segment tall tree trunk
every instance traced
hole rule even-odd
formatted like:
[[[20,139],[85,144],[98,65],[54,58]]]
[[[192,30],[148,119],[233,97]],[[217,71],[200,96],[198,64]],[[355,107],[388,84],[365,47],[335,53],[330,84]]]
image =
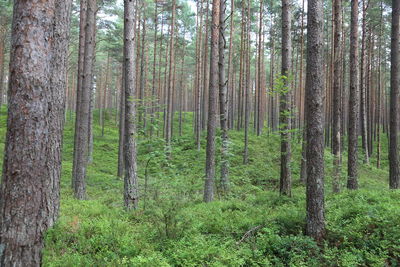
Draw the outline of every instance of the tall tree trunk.
[[[92,77],[90,86],[89,103],[89,109],[88,130],[88,143],[87,162],[88,164],[92,162],[93,160],[93,123],[94,119],[93,114],[95,101],[94,80],[94,74],[96,62],[96,32],[97,34],[96,18],[98,9],[96,4],[95,14],[94,15],[95,19],[93,38],[94,47],[93,50],[93,56],[91,64],[92,64]]]
[[[307,127],[307,176],[306,197],[307,215],[306,234],[319,241],[323,240],[325,233],[324,204],[324,123],[323,101],[325,93],[324,90],[324,78],[323,67],[324,63],[323,30],[324,25],[323,12],[323,0],[308,0],[307,37],[307,56],[306,89],[307,115],[306,119]]]
[[[303,62],[304,54],[304,17],[305,9],[304,11],[305,4],[305,0],[302,0],[302,4],[301,23],[301,27],[300,48],[300,63],[299,84],[299,94],[300,92],[299,101],[300,106],[299,109],[299,125],[300,129],[303,126],[304,122],[304,115],[305,113],[304,108],[305,106],[302,94],[303,94],[304,89],[303,82],[303,72],[304,66]],[[303,159],[302,161],[302,167],[303,165]],[[302,169],[300,170],[303,170],[303,166]],[[303,142],[304,144],[304,139]],[[305,150],[304,148],[303,151]],[[305,178],[304,181],[305,183]]]
[[[334,49],[333,47],[334,55],[333,92],[333,106],[332,145],[333,149],[332,151],[334,156],[333,165],[334,169],[333,180],[333,192],[340,192],[340,176],[341,168],[340,164],[341,160],[341,134],[340,136],[341,128],[341,83],[341,55],[342,57],[341,48],[341,23],[342,5],[341,0],[334,0]]]
[[[184,93],[185,89],[184,80],[184,73],[185,67],[184,69],[185,61],[185,48],[184,46],[183,51],[181,65],[181,69],[179,95],[179,136],[182,136],[183,128],[182,130],[183,124],[182,117],[183,119],[183,108],[184,102],[183,104],[184,98]],[[185,33],[182,35],[185,36]]]
[[[122,178],[124,174],[124,149],[125,121],[125,77],[124,79],[125,74],[124,73],[125,68],[123,65],[122,78],[120,97],[120,102],[119,107],[120,105],[119,120],[119,136],[118,157],[118,167],[117,176]]]
[[[208,69],[208,64],[209,36],[209,29],[210,25],[209,16],[209,0],[206,1],[206,5],[205,12],[206,12],[205,31],[203,51],[203,75],[202,80],[203,78],[202,95],[202,111],[201,116],[202,114],[201,125],[201,129],[205,129],[207,123],[206,123],[208,107],[207,99],[208,93],[209,74]]]
[[[139,108],[139,114],[138,122],[139,126],[143,131],[145,134],[145,120],[144,116],[145,110],[145,86],[146,82],[145,67],[146,63],[145,59],[146,49],[146,16],[145,12],[146,6],[146,1],[142,1],[142,8],[143,12],[142,19],[141,50],[140,57],[141,55],[140,74],[140,78],[139,99],[140,103]]]
[[[198,4],[199,14],[198,21],[199,25],[197,29],[196,50],[196,85],[195,108],[195,128],[196,142],[197,150],[199,151],[201,147],[201,91],[202,63],[202,51],[201,47],[202,41],[202,33],[203,21],[202,17],[203,11],[203,4],[201,0]]]
[[[62,135],[64,120],[64,109],[66,81],[69,25],[72,1],[59,0],[43,1],[25,1],[15,0],[14,5],[14,11],[12,32],[7,131],[1,188],[1,211],[0,224],[1,234],[0,238],[1,248],[0,266],[41,266],[41,251],[44,245],[43,240],[46,230],[54,225],[59,213]]]
[[[362,0],[363,5],[362,12],[362,41],[361,46],[360,79],[360,113],[361,125],[362,145],[364,152],[364,162],[368,164],[369,162],[369,156],[367,140],[368,140],[367,122],[366,99],[367,90],[366,83],[366,73],[365,69],[366,65],[366,25],[367,21],[366,15],[368,7],[364,0]]]
[[[87,158],[88,164],[92,162],[93,160],[93,137],[94,139],[93,132],[93,124],[94,118],[93,114],[94,108],[95,95],[94,86],[94,79],[92,79],[92,81],[90,89],[89,110],[88,130],[88,149]],[[94,71],[95,67],[95,56],[94,56],[92,64],[93,64],[92,68]]]
[[[351,0],[351,17],[350,50],[350,81],[349,104],[349,119],[348,142],[348,174],[347,189],[358,189],[358,168],[357,164],[358,158],[358,133],[359,113],[360,93],[359,95],[358,76],[358,0]]]
[[[263,97],[262,97],[264,93],[262,92],[264,91],[262,87],[263,74],[262,70],[263,64],[262,66],[263,52],[263,1],[260,1],[259,20],[259,37],[258,44],[259,42],[258,49],[258,60],[257,71],[258,69],[257,90],[258,96],[257,103],[258,107],[256,111],[257,113],[257,117],[256,126],[257,136],[260,136],[262,131],[263,123],[263,119],[262,109],[263,105],[262,101]]]
[[[382,114],[381,110],[382,96],[381,91],[382,93],[382,45],[383,23],[383,1],[381,0],[380,3],[380,25],[379,40],[378,65],[378,89],[377,110],[377,163],[376,167],[379,168],[381,167],[381,125],[382,121],[381,118]]]
[[[108,52],[107,54],[107,60],[105,76],[106,76],[105,80],[103,97],[102,100],[103,101],[101,105],[102,107],[100,111],[102,115],[101,126],[101,136],[104,137],[105,122],[106,110],[107,107],[106,106],[107,94],[109,86],[109,74],[110,56]],[[100,88],[99,88],[100,90],[102,89]],[[110,91],[109,93],[111,93]]]
[[[300,72],[299,84],[300,98],[300,112],[299,125],[303,125],[302,136],[302,145],[301,164],[300,177],[300,181],[305,184],[307,179],[307,171],[306,150],[307,152],[306,145],[306,128],[304,127],[306,124],[305,120],[306,108],[306,103],[302,96],[302,92],[304,91],[303,86],[303,70],[304,66],[303,62],[304,50],[304,26],[305,0],[302,0],[302,4],[301,27],[301,41]]]
[[[282,0],[282,60],[281,73],[283,81],[283,86],[280,98],[280,120],[281,142],[280,190],[280,194],[283,195],[291,196],[291,172],[290,167],[291,155],[290,132],[291,126],[290,127],[291,119],[291,94],[290,81],[292,72],[291,69],[292,48],[291,33],[291,15],[290,0]]]
[[[250,114],[250,93],[251,87],[250,64],[250,23],[251,25],[250,16],[250,1],[248,0],[246,6],[246,11],[245,38],[244,67],[245,70],[243,74],[244,75],[243,79],[244,99],[244,125],[245,137],[244,144],[243,163],[248,165],[248,158],[249,160],[248,151],[248,138]]]
[[[241,17],[241,32],[240,59],[239,81],[238,100],[238,106],[237,131],[238,131],[242,128],[243,114],[243,108],[244,104],[243,103],[244,81],[245,55],[244,50],[245,52],[245,17],[246,15],[244,5],[245,7],[245,1],[243,0],[241,2],[241,10],[242,8]]]
[[[95,32],[95,15],[97,8],[97,4],[96,0],[88,0],[87,7],[85,33],[84,63],[82,77],[80,105],[77,124],[76,130],[76,138],[74,146],[76,160],[74,162],[75,176],[73,177],[74,181],[74,196],[78,199],[85,199],[86,195],[86,169],[88,161],[89,120],[90,104],[90,98],[92,82],[93,61],[95,44],[94,40]]]
[[[229,46],[228,67],[228,98],[230,101],[228,99],[229,106],[230,114],[228,114],[228,126],[229,128],[233,128],[234,120],[233,107],[234,109],[233,101],[233,97],[235,93],[234,88],[234,75],[233,56],[234,50],[233,46],[234,26],[234,11],[235,7],[234,4],[234,0],[231,0],[231,4],[230,23],[230,31]]]
[[[170,42],[169,49],[170,47],[169,60],[169,75],[168,79],[167,102],[167,118],[166,133],[166,137],[167,155],[170,156],[171,152],[172,125],[173,115],[173,99],[174,81],[175,77],[174,73],[175,57],[175,43],[174,45],[175,39],[175,27],[176,5],[176,0],[173,0],[172,5],[172,13],[170,31]]]
[[[219,47],[219,37],[220,5],[220,0],[213,0],[212,5],[212,22],[211,27],[212,27],[210,44],[211,48],[210,55],[210,68],[209,91],[209,103],[207,133],[206,165],[206,176],[204,190],[204,201],[209,202],[213,201],[214,195],[215,160],[215,136],[217,120],[217,112],[218,84],[219,77],[218,76]]]
[[[219,61],[218,65],[219,69],[219,87],[220,117],[220,121],[222,133],[222,144],[221,167],[221,190],[224,194],[228,191],[229,185],[228,172],[229,174],[229,150],[228,127],[228,109],[227,86],[227,81],[225,75],[225,55],[226,43],[224,35],[225,29],[225,24],[226,0],[220,0],[220,11],[219,26],[220,30],[219,37]]]
[[[400,2],[397,0],[392,0],[392,29],[391,36],[392,34],[391,43],[391,77],[390,84],[391,88],[390,97],[390,122],[389,145],[389,184],[391,189],[398,189],[400,185],[400,174],[398,150],[399,110],[398,106],[399,96],[399,66],[400,62],[399,60],[400,22]]]
[[[124,188],[124,205],[126,210],[136,209],[138,206],[139,194],[137,174],[136,151],[136,104],[134,100],[136,96],[135,57],[136,59],[135,46],[135,6],[134,1],[128,0],[124,0],[124,70],[125,92],[125,123],[124,128],[125,132],[124,139],[124,159],[125,165]]]
[[[270,62],[270,92],[274,92],[275,83],[274,78],[275,80],[275,40],[274,38],[275,34],[273,30],[273,27],[271,27],[270,36],[270,41],[271,45],[270,54],[271,57]],[[274,131],[275,129],[275,123],[274,119],[275,115],[274,116],[275,111],[274,109],[275,97],[273,93],[270,98],[270,110],[269,123],[270,131]],[[274,16],[272,16],[272,21],[274,18]]]
[[[84,69],[83,71],[84,66],[85,46],[85,39],[86,33],[85,26],[86,28],[87,5],[87,0],[80,0],[80,15],[79,34],[78,68],[77,78],[76,97],[76,104],[75,111],[76,115],[75,120],[74,143],[74,145],[77,141],[78,135],[78,128],[80,124],[80,120],[82,91],[82,80]],[[78,166],[77,159],[77,153],[78,149],[74,149],[73,156],[73,164],[71,186],[73,190],[75,187],[75,179],[77,170],[76,167]]]
[[[158,21],[157,0],[154,0],[155,11],[154,12],[154,41],[153,46],[154,44],[153,51],[153,70],[152,81],[151,102],[151,118],[150,133],[150,137],[152,137],[154,128],[155,126],[155,114],[156,108],[155,110],[156,98],[157,98],[156,93],[156,72],[157,52],[157,42],[158,22]]]
[[[5,20],[5,16],[2,18],[0,18],[0,108],[3,103],[4,89],[5,63],[5,45],[6,29],[3,20]],[[1,16],[4,14],[0,13]]]

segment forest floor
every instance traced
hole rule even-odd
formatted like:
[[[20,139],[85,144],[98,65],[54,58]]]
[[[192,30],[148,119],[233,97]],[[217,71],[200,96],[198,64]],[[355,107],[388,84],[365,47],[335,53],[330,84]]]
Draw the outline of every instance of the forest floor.
[[[234,266],[397,266],[400,261],[400,193],[388,190],[388,171],[385,142],[383,154],[382,169],[376,169],[374,157],[369,165],[364,165],[360,160],[360,190],[351,192],[345,189],[339,194],[332,194],[331,189],[332,155],[326,150],[326,177],[325,181],[327,237],[325,243],[319,246],[303,234],[305,226],[305,187],[299,181],[301,144],[295,137],[293,143],[293,161],[292,166],[293,190],[291,198],[279,196],[279,135],[265,133],[261,136],[250,134],[249,145],[250,162],[246,165],[242,164],[243,132],[230,131],[230,169],[231,189],[229,195],[222,197],[217,194],[214,202],[207,204],[202,202],[205,155],[205,139],[201,151],[196,151],[191,122],[184,123],[183,134],[180,138],[176,130],[173,141],[172,160],[168,161],[165,157],[163,139],[155,137],[151,139],[140,137],[138,141],[138,172],[141,192],[140,207],[136,212],[123,211],[123,180],[117,177],[118,131],[114,115],[109,114],[103,138],[98,120],[94,126],[94,148],[93,161],[88,168],[87,179],[88,200],[76,201],[70,188],[73,151],[73,121],[68,118],[65,126],[60,219],[54,228],[48,231],[44,256],[44,266]],[[4,106],[1,115],[1,141],[0,149],[4,149],[5,111]],[[346,164],[344,155],[342,174],[342,188],[346,187]],[[220,148],[220,138],[216,143]]]

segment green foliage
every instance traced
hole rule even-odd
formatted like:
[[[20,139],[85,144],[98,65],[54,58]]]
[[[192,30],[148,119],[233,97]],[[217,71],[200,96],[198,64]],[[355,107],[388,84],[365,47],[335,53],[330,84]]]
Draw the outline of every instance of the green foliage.
[[[140,190],[141,194],[140,210],[128,213],[123,210],[122,192],[123,181],[116,177],[118,130],[114,121],[115,114],[110,113],[106,121],[105,135],[101,138],[101,128],[96,118],[94,126],[94,162],[89,166],[87,179],[89,200],[79,202],[73,198],[70,186],[73,146],[73,121],[67,121],[65,130],[61,197],[61,212],[59,221],[46,235],[43,266],[250,266],[384,266],[390,264],[395,267],[400,260],[400,230],[397,226],[400,219],[400,192],[387,190],[387,172],[370,166],[360,166],[360,190],[335,194],[330,193],[332,169],[327,167],[326,186],[328,193],[326,199],[327,238],[323,245],[319,246],[304,234],[305,222],[305,187],[298,181],[301,144],[293,142],[293,173],[294,185],[292,198],[280,197],[278,192],[279,168],[279,134],[264,134],[259,137],[251,134],[249,140],[250,164],[242,165],[243,132],[230,131],[231,145],[230,194],[208,204],[202,203],[205,143],[202,139],[202,150],[198,152],[192,136],[191,115],[187,112],[182,137],[175,136],[172,141],[172,160],[168,161],[163,150],[165,143],[163,139],[155,136],[151,139],[140,136],[138,141]],[[2,142],[4,142],[5,112],[4,106],[1,115]],[[327,166],[333,161],[328,151],[326,155]],[[147,177],[147,189],[143,188]]]

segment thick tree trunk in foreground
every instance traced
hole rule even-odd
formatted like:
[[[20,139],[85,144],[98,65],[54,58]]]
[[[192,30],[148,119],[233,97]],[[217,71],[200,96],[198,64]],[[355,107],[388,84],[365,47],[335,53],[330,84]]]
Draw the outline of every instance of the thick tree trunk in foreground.
[[[72,1],[59,0],[41,1],[23,1],[15,0],[14,7],[11,53],[7,132],[1,189],[1,200],[0,205],[1,215],[0,266],[41,266],[41,253],[45,231],[54,224],[58,216],[60,183],[62,135],[64,119],[64,110],[67,64],[68,29],[71,5]]]
[[[399,96],[399,62],[399,54],[400,18],[400,2],[397,0],[392,0],[392,28],[391,51],[391,79],[390,83],[391,87],[390,98],[390,121],[389,144],[389,166],[390,164],[389,173],[389,180],[391,189],[398,189],[400,185],[400,175],[398,151],[398,136],[399,110],[398,106]]]
[[[125,166],[124,189],[124,205],[127,210],[136,209],[138,205],[139,194],[137,176],[136,151],[136,104],[134,100],[136,96],[135,67],[135,60],[136,56],[135,49],[135,3],[131,0],[124,0],[124,60],[125,102],[125,123],[124,127],[125,131],[124,142],[124,158]]]
[[[90,103],[90,98],[93,74],[93,61],[95,44],[94,40],[95,34],[95,16],[97,8],[97,4],[96,0],[88,0],[87,7],[85,33],[85,42],[83,66],[82,81],[80,96],[80,104],[79,112],[77,115],[77,122],[75,132],[76,139],[74,145],[74,156],[75,156],[73,169],[75,170],[74,177],[74,196],[78,199],[86,199],[86,171],[88,160],[89,123]]]
[[[281,158],[280,181],[280,194],[291,196],[291,172],[290,168],[291,152],[290,138],[291,134],[289,134],[291,117],[291,90],[290,86],[291,66],[291,56],[292,45],[291,38],[291,15],[290,0],[282,0],[282,68],[281,73],[283,81],[283,86],[280,98],[280,115],[281,147]]]
[[[308,31],[307,40],[307,57],[306,86],[307,117],[306,121],[307,125],[307,174],[306,197],[307,215],[306,234],[320,242],[325,237],[324,203],[324,118],[323,105],[325,92],[324,89],[324,64],[323,60],[324,56],[323,33],[324,20],[323,17],[323,0],[308,0],[308,19],[307,27]]]
[[[349,105],[349,119],[348,142],[348,174],[347,189],[358,189],[358,168],[357,164],[358,158],[358,134],[359,112],[359,108],[360,98],[358,82],[358,0],[352,0],[351,7],[350,52],[350,82]]]
[[[210,64],[209,95],[209,103],[207,133],[206,163],[206,174],[204,190],[204,202],[211,202],[214,197],[215,160],[215,136],[217,120],[217,102],[219,85],[218,80],[219,80],[218,75],[219,47],[219,34],[220,0],[213,0],[212,7],[212,21],[211,28],[212,26],[211,39]]]

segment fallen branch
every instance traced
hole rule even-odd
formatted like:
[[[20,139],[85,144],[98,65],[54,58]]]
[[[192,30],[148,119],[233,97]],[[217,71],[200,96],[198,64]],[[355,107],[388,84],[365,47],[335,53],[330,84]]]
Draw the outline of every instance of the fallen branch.
[[[240,244],[251,236],[252,236],[259,230],[264,227],[264,225],[261,225],[254,227],[247,231],[243,236],[237,243],[236,241],[236,245],[239,245]]]

